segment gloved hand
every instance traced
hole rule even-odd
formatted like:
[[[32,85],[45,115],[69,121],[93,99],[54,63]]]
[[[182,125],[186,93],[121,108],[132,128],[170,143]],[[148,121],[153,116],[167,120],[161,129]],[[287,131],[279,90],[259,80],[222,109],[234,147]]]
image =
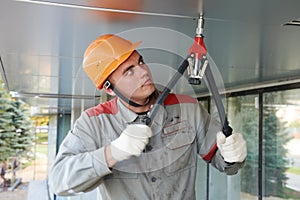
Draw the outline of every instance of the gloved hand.
[[[152,133],[151,129],[147,125],[139,124],[132,124],[127,126],[127,127],[121,134],[117,139],[111,142],[111,153],[113,158],[117,161],[121,161],[129,158],[132,156],[139,156],[144,149],[149,140],[149,139],[152,135]]]
[[[243,162],[245,159],[247,155],[247,149],[246,142],[241,134],[233,134],[226,138],[226,136],[222,133],[224,132],[218,132],[217,135],[217,145],[220,152],[226,162],[231,162],[229,163],[238,162]]]

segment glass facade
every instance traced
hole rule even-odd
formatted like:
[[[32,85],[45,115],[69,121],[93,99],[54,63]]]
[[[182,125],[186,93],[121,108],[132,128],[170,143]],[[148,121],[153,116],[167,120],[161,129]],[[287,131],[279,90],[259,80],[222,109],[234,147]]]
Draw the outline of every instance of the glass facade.
[[[259,112],[258,95],[248,95],[246,96],[233,97],[227,99],[227,108],[228,118],[230,123],[233,128],[235,133],[243,134],[244,138],[247,143],[247,156],[246,161],[244,166],[240,172],[240,180],[238,180],[240,188],[240,197],[236,199],[251,199],[251,196],[257,196],[258,192],[258,186],[257,188],[258,178],[258,164],[259,158],[258,153],[259,145],[258,141],[259,137]]]
[[[235,133],[242,133],[247,143],[247,148],[248,152],[246,161],[244,166],[237,175],[231,176],[227,176],[210,167],[205,173],[207,176],[206,190],[197,187],[197,194],[201,193],[205,193],[206,197],[198,195],[199,199],[214,200],[212,199],[240,200],[265,199],[267,200],[300,199],[300,99],[300,89],[285,89],[280,91],[270,90],[272,92],[260,90],[249,93],[234,94],[226,99],[225,107],[229,122],[233,128]],[[218,117],[215,113],[214,102],[210,104],[205,100],[199,102],[211,111],[213,116]],[[203,167],[205,170],[205,164],[198,167]],[[208,105],[212,105],[210,109]]]
[[[263,176],[263,197],[276,197],[282,199],[300,199],[300,145],[300,110],[299,89],[283,91],[276,92],[272,92],[264,94],[263,102]]]

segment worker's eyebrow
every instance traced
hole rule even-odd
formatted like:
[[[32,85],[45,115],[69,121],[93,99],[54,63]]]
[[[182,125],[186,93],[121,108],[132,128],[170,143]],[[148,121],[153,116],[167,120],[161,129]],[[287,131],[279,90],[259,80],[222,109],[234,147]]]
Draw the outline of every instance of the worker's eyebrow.
[[[131,65],[129,66],[125,68],[124,68],[122,73],[123,75],[128,71],[134,67],[135,67],[135,65]]]
[[[136,64],[133,64],[127,67],[122,70],[122,74],[125,74],[127,71],[136,66]],[[140,55],[138,59],[137,65],[138,64],[142,61],[143,63],[144,61],[143,60],[143,56]],[[135,62],[134,60],[133,62]]]

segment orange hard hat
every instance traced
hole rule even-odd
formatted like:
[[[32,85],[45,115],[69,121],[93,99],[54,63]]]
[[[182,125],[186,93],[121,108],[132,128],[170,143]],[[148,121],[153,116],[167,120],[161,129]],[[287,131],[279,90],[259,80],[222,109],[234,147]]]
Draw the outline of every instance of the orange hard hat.
[[[102,89],[104,83],[111,73],[113,73],[132,53],[142,42],[133,43],[125,39],[115,35],[111,34],[107,34],[99,37],[94,40],[87,48],[84,54],[83,63],[83,68],[86,73],[96,86],[97,88]]]

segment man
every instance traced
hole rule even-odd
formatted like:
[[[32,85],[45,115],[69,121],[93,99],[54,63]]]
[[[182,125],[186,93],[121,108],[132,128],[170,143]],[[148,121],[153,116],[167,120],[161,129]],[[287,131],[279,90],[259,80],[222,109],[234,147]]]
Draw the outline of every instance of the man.
[[[143,57],[135,50],[140,43],[134,44],[120,37],[108,34],[101,36],[91,43],[84,54],[83,66],[85,71],[99,89],[104,89],[107,94],[115,96],[112,100],[86,110],[75,123],[74,129],[70,131],[62,143],[58,154],[50,173],[49,180],[50,186],[57,195],[71,195],[92,190],[97,188],[104,199],[195,199],[195,181],[198,155],[221,171],[230,174],[235,174],[242,165],[246,156],[246,142],[240,134],[234,134],[227,138],[222,133],[220,124],[211,118],[207,112],[201,107],[195,99],[185,95],[169,94],[164,102],[163,108],[159,110],[153,121],[151,127],[141,124],[142,120],[153,105],[159,93],[156,89],[148,66],[144,63]]]
[[[1,164],[0,171],[0,177],[2,178],[3,182],[2,186],[5,190],[7,186],[7,179],[5,177],[6,172],[7,168],[7,165],[5,161]]]

